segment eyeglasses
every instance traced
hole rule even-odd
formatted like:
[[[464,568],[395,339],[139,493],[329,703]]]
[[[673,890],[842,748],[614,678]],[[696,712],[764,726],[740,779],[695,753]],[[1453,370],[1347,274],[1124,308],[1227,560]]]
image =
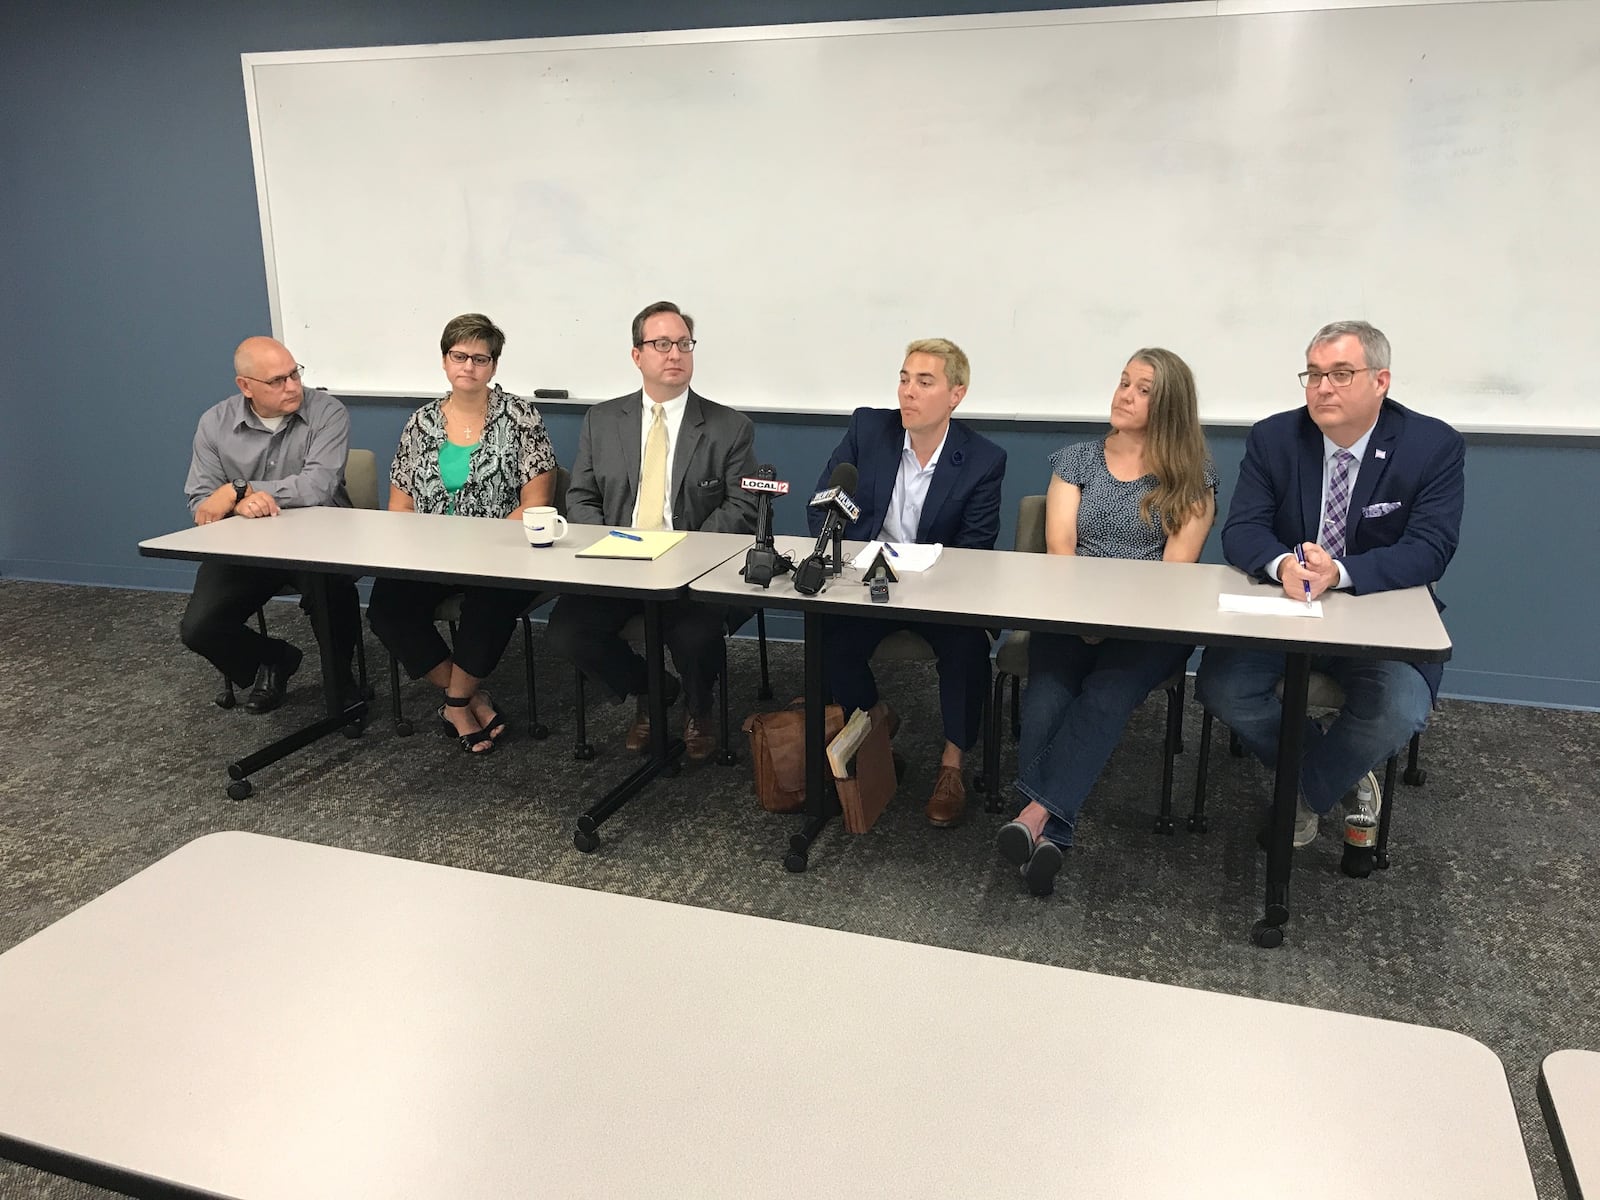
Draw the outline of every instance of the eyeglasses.
[[[453,349],[447,352],[447,357],[453,362],[459,364],[465,364],[470,361],[475,367],[481,368],[487,366],[493,361],[492,356],[483,354],[470,354]]]
[[[668,353],[674,345],[683,353],[692,353],[698,341],[690,336],[675,341],[668,338],[659,338],[638,343],[641,347],[648,345],[659,353],[664,354]]]
[[[303,365],[298,364],[293,371],[267,379],[262,379],[246,376],[240,377],[262,384],[266,387],[274,390],[282,388],[290,381],[299,381],[306,369]]]
[[[1336,387],[1344,387],[1349,385],[1358,373],[1376,369],[1369,366],[1357,369],[1337,369],[1325,372],[1314,370],[1310,370],[1299,373],[1297,377],[1304,387],[1308,389],[1319,387],[1325,377]]]

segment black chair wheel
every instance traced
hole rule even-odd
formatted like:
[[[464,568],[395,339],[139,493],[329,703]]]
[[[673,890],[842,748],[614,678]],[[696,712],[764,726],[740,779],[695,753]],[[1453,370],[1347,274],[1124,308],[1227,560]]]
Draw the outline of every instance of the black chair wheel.
[[[579,830],[574,832],[573,843],[578,851],[586,854],[594,852],[597,848],[599,843],[596,834]]]
[[[989,797],[985,804],[984,811],[988,813],[994,813],[998,814],[1007,812],[1007,807],[1004,798],[1002,794],[997,793]]]
[[[214,698],[214,702],[216,706],[222,709],[227,710],[234,708],[237,703],[236,695],[230,691],[224,691],[218,693]],[[1408,773],[1408,783],[1409,781],[1409,771]]]
[[[788,873],[803,873],[807,870],[808,862],[808,857],[806,853],[792,849],[784,855],[783,864]]]
[[[988,792],[988,784],[984,774],[980,772],[973,777],[972,784],[973,790],[981,794]]]
[[[242,801],[250,797],[253,792],[253,786],[249,779],[237,780],[229,783],[226,789],[227,796],[233,801]]]
[[[408,720],[403,719],[394,722],[394,730],[397,736],[402,737],[408,737],[412,735],[414,731],[414,725]]]
[[[347,739],[354,740],[361,738],[364,733],[366,726],[365,718],[349,722],[342,727],[341,732]]]
[[[1204,834],[1207,830],[1208,826],[1206,817],[1203,815],[1191,815],[1188,819],[1188,829],[1192,833]]]
[[[1379,852],[1375,859],[1375,865],[1378,870],[1388,870],[1390,866],[1390,860],[1389,855],[1385,852]]]
[[[574,759],[578,761],[589,761],[594,759],[595,755],[595,751],[592,745],[586,743],[574,746],[572,754]]]
[[[536,723],[531,726],[529,730],[529,735],[536,740],[543,740],[549,737],[549,727],[542,723]]]
[[[1263,921],[1259,920],[1252,926],[1251,939],[1256,946],[1266,949],[1274,949],[1279,947],[1283,940],[1283,931],[1280,926],[1270,925]]]
[[[1414,769],[1407,767],[1402,774],[1405,783],[1412,786],[1421,786],[1426,782],[1427,772],[1425,768],[1418,767]]]
[[[716,761],[719,766],[728,767],[736,765],[738,761],[737,755],[731,749],[722,749],[716,756]]]
[[[1159,835],[1172,836],[1175,830],[1175,822],[1173,818],[1168,816],[1157,816],[1153,823],[1153,832]]]

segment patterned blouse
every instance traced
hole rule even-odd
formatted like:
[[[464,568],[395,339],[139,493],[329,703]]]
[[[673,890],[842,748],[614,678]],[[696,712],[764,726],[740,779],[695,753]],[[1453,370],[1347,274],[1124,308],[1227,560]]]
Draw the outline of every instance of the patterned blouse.
[[[538,475],[556,469],[557,459],[541,417],[534,404],[492,385],[482,437],[471,453],[469,478],[454,497],[453,512],[465,516],[504,518],[519,506],[521,487]],[[444,487],[439,468],[439,449],[447,440],[442,410],[446,396],[415,411],[403,429],[390,472],[390,484],[410,495],[418,513],[441,514],[451,511],[451,497]]]
[[[1138,511],[1145,495],[1156,487],[1156,475],[1147,474],[1134,481],[1121,481],[1111,474],[1106,464],[1103,438],[1064,446],[1049,458],[1056,477],[1080,488],[1076,552],[1079,556],[1155,560],[1162,558],[1167,538],[1158,510],[1152,505],[1151,518],[1155,525],[1147,524]],[[1210,462],[1205,467],[1205,485],[1214,493],[1219,483]]]

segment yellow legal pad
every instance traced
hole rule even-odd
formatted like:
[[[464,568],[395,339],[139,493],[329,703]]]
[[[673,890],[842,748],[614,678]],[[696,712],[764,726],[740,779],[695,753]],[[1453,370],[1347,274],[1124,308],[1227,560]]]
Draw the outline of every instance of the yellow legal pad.
[[[658,531],[629,531],[632,536],[622,537],[608,533],[589,546],[577,552],[575,557],[641,560],[654,560],[684,539],[684,531]]]

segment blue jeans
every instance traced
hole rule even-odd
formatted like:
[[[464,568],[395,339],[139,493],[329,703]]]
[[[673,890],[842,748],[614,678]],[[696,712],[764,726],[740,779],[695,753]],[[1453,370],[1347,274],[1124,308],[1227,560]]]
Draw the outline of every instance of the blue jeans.
[[[1184,665],[1193,647],[1162,643],[1107,639],[1093,646],[1075,635],[1034,632],[1029,638],[1029,674],[1023,701],[1017,791],[1050,812],[1043,834],[1061,846],[1071,846],[1077,815],[1116,746],[1130,716],[1150,692]]]
[[[1300,791],[1311,810],[1327,814],[1361,777],[1391,757],[1425,726],[1433,703],[1428,683],[1413,665],[1401,662],[1316,656],[1311,659],[1311,670],[1331,676],[1345,692],[1345,704],[1327,730],[1308,718],[1305,726],[1300,778]],[[1196,682],[1196,695],[1204,707],[1229,726],[1248,750],[1270,768],[1275,767],[1282,709],[1274,689],[1284,674],[1283,654],[1210,646],[1204,653]]]

